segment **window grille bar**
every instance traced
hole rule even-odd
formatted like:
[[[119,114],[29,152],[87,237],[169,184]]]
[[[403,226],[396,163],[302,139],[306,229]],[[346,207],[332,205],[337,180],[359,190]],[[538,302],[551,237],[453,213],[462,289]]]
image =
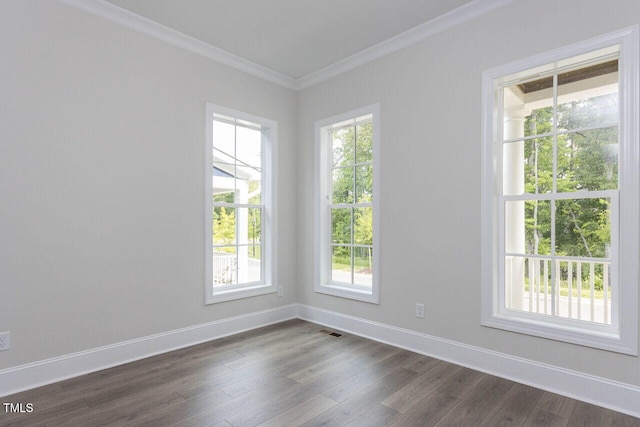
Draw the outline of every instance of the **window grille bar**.
[[[220,207],[239,208],[260,209],[264,208],[264,205],[248,204],[235,203],[223,202],[213,202],[213,206],[216,207]]]
[[[567,264],[567,278],[568,300],[568,306],[567,310],[568,314],[568,318],[572,318],[573,312],[572,308],[573,302],[573,264],[570,260]]]
[[[237,126],[234,125],[233,129],[234,131],[234,145],[233,143],[234,151],[233,156],[232,156],[234,160],[233,170],[233,174],[234,194],[237,194],[238,190],[238,185],[237,178],[238,174],[237,165],[238,161],[237,152],[237,143],[238,141]],[[237,227],[237,222],[236,225],[236,236],[238,232]],[[214,148],[215,146],[215,140],[214,142]]]
[[[604,312],[603,310],[604,316],[603,323],[610,323],[609,318],[608,302],[609,282],[609,265],[605,264],[603,267],[603,290]]]
[[[582,257],[572,256],[556,256],[548,255],[532,254],[510,253],[505,253],[505,256],[510,257],[528,257],[533,258],[550,260],[555,259],[559,260],[563,262],[573,261],[582,262],[590,262],[592,261],[598,263],[611,263],[611,258]]]
[[[365,202],[367,203],[353,203],[335,204],[331,204],[329,205],[330,209],[339,209],[358,208],[362,208],[371,207],[374,205],[370,202]]]
[[[557,194],[557,169],[558,165],[557,158],[558,153],[557,146],[557,141],[558,105],[558,98],[557,100],[558,92],[558,77],[557,73],[553,73],[553,97],[552,101],[553,107],[552,141],[553,146],[552,149],[553,153],[552,172],[552,192]]]
[[[360,244],[337,243],[331,243],[332,248],[333,247],[344,247],[355,248],[372,249],[373,247],[372,245]],[[225,245],[221,245],[221,246],[225,246]],[[230,246],[228,245],[226,245],[226,246]]]
[[[591,321],[595,321],[595,279],[594,281],[595,273],[595,269],[594,262],[590,262],[590,303],[591,301],[590,310],[590,319]]]
[[[505,195],[501,197],[505,202],[510,201],[539,201],[562,200],[584,199],[607,198],[612,198],[619,193],[619,190],[615,189],[613,190],[581,191],[553,193],[540,193],[536,194],[532,193],[524,193],[520,195]]]
[[[552,271],[552,275],[554,278],[553,282],[554,286],[553,292],[552,292],[554,296],[552,300],[552,311],[554,316],[559,316],[560,290],[560,273],[559,275],[560,267],[560,261],[556,259],[555,263],[555,267]]]
[[[373,162],[357,162],[359,163],[354,163],[346,165],[344,165],[332,166],[332,172],[333,170],[342,169],[347,169],[355,167],[362,166],[373,165]]]
[[[246,247],[249,248],[256,246],[262,246],[262,242],[258,241],[254,242],[256,243],[240,243],[218,244],[213,244],[212,246],[214,249],[219,248],[232,248],[230,247],[236,248],[236,249],[241,247],[244,248]],[[231,255],[236,255],[234,254],[228,254]]]
[[[588,127],[584,127],[567,130],[557,130],[555,134],[559,135],[563,135],[605,129],[609,128],[618,127],[619,123],[617,122],[612,122],[610,123],[605,123],[600,125]],[[503,144],[514,143],[516,142],[527,141],[535,139],[540,139],[552,137],[555,133],[553,131],[542,134],[539,134],[514,138],[503,140]]]
[[[235,166],[239,165],[243,167],[249,168],[259,172],[261,172],[262,167],[258,166],[251,165],[241,160],[236,158],[232,155],[227,153],[224,151],[214,147],[212,150],[217,151],[225,156],[229,157],[234,159],[234,163],[229,163],[231,162],[213,160],[213,165],[211,166],[222,165]]]

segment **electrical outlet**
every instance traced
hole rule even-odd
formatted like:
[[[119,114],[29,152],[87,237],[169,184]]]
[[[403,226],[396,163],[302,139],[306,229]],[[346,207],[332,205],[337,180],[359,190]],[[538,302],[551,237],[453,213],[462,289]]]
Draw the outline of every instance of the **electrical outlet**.
[[[10,349],[10,332],[4,332],[0,333],[0,351],[5,351]]]
[[[417,318],[421,318],[424,319],[425,313],[425,309],[424,304],[416,304],[416,311],[415,309],[416,316]]]
[[[278,297],[282,297],[283,295],[284,289],[283,291],[283,286],[278,286],[277,289],[277,293]]]

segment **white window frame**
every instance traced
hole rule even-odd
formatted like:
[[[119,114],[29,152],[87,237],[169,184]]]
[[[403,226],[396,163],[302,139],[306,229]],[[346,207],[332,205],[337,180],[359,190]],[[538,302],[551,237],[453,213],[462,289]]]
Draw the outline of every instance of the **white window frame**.
[[[376,304],[379,304],[380,259],[379,255],[380,241],[379,223],[380,219],[380,108],[378,103],[320,120],[315,123],[316,146],[315,179],[316,196],[315,207],[316,220],[315,239],[316,243],[315,270],[315,292]],[[361,117],[372,115],[373,139],[372,143],[373,155],[373,194],[372,198],[373,220],[373,252],[372,285],[371,292],[360,289],[356,286],[338,282],[331,282],[331,219],[329,201],[331,161],[329,153],[330,148],[329,131],[334,125]]]
[[[638,133],[639,107],[638,26],[622,30],[485,71],[482,76],[483,118],[483,136],[481,230],[482,247],[481,256],[482,281],[481,320],[482,325],[626,354],[638,355],[638,269],[640,230],[640,153]],[[501,197],[502,149],[501,133],[502,129],[501,101],[496,81],[500,78],[615,45],[620,45],[619,70],[619,109],[620,113],[619,130],[619,231],[619,236],[617,261],[618,281],[618,291],[612,302],[612,325],[595,325],[588,322],[544,316],[507,309],[505,305],[503,279],[504,271],[501,267],[500,242],[503,237],[500,201]],[[616,223],[612,217],[612,229]]]
[[[275,121],[207,102],[206,109],[205,168],[205,262],[205,303],[209,304],[273,293],[277,292],[276,278],[277,252],[277,216],[275,210],[276,204],[276,187],[278,123]],[[212,177],[213,157],[213,114],[218,114],[236,119],[258,124],[262,127],[262,184],[261,195],[264,208],[262,223],[261,248],[263,258],[262,279],[260,283],[253,283],[222,290],[213,288],[213,254],[212,221],[213,195]]]

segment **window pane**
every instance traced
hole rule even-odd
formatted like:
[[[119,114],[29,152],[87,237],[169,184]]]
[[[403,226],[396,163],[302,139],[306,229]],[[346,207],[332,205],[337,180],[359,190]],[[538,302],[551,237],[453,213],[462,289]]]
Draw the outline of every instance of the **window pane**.
[[[541,138],[524,141],[524,163],[525,185],[525,192],[533,194],[550,193],[553,188],[553,140],[550,138]]]
[[[373,258],[373,251],[372,247],[353,247],[354,255],[354,284],[363,285],[370,287],[372,284]]]
[[[214,162],[213,165],[212,176],[213,174],[212,183],[214,194],[222,192],[231,192],[235,191],[235,184],[234,179],[236,172],[234,163],[218,162]]]
[[[351,252],[352,248],[348,246],[332,246],[332,270],[331,279],[333,282],[352,283],[352,275]]]
[[[248,180],[256,181],[260,181],[261,177],[261,169],[256,167],[252,167],[242,166],[239,163],[236,169],[236,178],[241,181],[250,181]]]
[[[506,195],[520,195],[524,193],[524,141],[518,141],[516,142],[503,144],[502,151],[503,167],[502,172],[503,194]]]
[[[237,174],[236,185],[238,192],[236,203],[248,203],[261,204],[261,170],[251,167],[245,167],[237,166]]]
[[[551,88],[544,91],[530,95],[531,96],[544,97],[536,102],[535,104],[538,108],[533,109],[529,115],[525,117],[524,132],[524,136],[532,136],[550,133],[553,131],[553,111],[551,94]]]
[[[354,208],[354,244],[373,245],[373,207]]]
[[[238,283],[237,282],[237,263],[236,250],[235,246],[228,246],[226,247],[215,247],[213,250],[213,287],[219,287]]]
[[[232,166],[223,169],[231,173],[233,172],[233,165],[235,164],[235,160],[233,156],[233,150],[229,155],[229,152],[219,150],[214,147],[213,152],[213,161],[217,163],[226,164]]]
[[[507,309],[522,310],[524,309],[525,275],[526,267],[525,262],[526,258],[522,257],[507,256],[505,259],[505,305]]]
[[[556,200],[556,244],[556,255],[561,256],[576,256],[601,258],[610,256],[611,235],[611,219],[610,198],[595,198],[591,199]]]
[[[332,143],[331,148],[333,161],[332,162],[333,167],[353,165],[354,163],[354,127],[347,127],[331,132],[332,138]]]
[[[332,225],[332,243],[344,243],[351,244],[351,233],[352,209],[350,208],[331,209]]]
[[[361,165],[356,167],[356,193],[357,203],[367,203],[372,201],[373,193],[373,181],[372,164],[367,164],[365,165]]]
[[[553,188],[553,141],[552,137],[546,137],[503,144],[503,195],[519,195],[524,193],[535,194],[550,193]]]
[[[507,201],[505,204],[505,252],[515,254],[526,254],[551,255],[551,205],[549,201]]]
[[[522,257],[505,257],[505,281],[506,287],[505,297],[506,307],[510,309],[542,314],[552,314],[553,307],[551,299],[553,297],[551,276],[552,268],[552,263],[551,259],[545,259]]]
[[[548,201],[525,201],[525,249],[527,254],[532,254],[551,255],[551,203]]]
[[[216,203],[233,203],[234,201],[234,196],[233,192],[221,192],[213,195],[213,202]]]
[[[372,125],[371,121],[366,123],[363,123],[356,126],[356,157],[355,162],[359,164],[360,163],[368,163],[372,162],[373,157],[372,144]]]
[[[505,238],[504,242],[505,246],[505,252],[515,254],[525,254],[525,241],[524,236],[525,223],[524,219],[525,211],[525,201],[506,201],[504,207],[504,232]]]
[[[559,192],[586,190],[591,191],[617,189],[618,185],[618,127],[610,127],[588,131],[584,131],[558,136],[558,180],[557,187]]]
[[[236,156],[239,165],[248,166],[252,166],[257,168],[261,168],[261,149],[262,133],[258,130],[237,126],[237,133]]]
[[[553,116],[553,91],[552,87],[553,81],[549,76],[535,81],[526,81],[503,89],[503,109],[504,113],[503,130],[503,136],[506,141],[524,136],[534,136],[552,132]]]
[[[261,208],[236,208],[237,220],[238,224],[237,233],[238,233],[237,240],[239,244],[246,244],[261,243]]]
[[[261,176],[255,180],[248,181],[248,204],[262,204],[262,187]]]
[[[516,257],[507,256],[505,260],[505,305],[509,309],[607,324],[611,324],[611,302],[612,292],[609,262],[564,260],[563,259]]]
[[[261,246],[258,244],[251,244],[246,246],[239,246],[238,251],[238,258],[239,282],[244,283],[261,282]]]
[[[248,208],[248,240],[251,245],[258,244],[262,242],[262,208]]]
[[[332,169],[332,204],[350,203],[349,204],[354,202],[354,167],[347,167],[345,168]]]
[[[257,243],[250,243],[248,246],[248,254],[249,260],[256,260],[260,261],[261,259],[262,250],[261,246],[259,242],[255,242]]]
[[[556,295],[556,312],[559,317],[583,320],[607,324],[611,324],[611,300],[610,273],[609,262],[589,262],[569,260],[558,260],[555,264],[556,277],[555,286],[557,290]]]
[[[221,245],[234,244],[236,241],[236,209],[227,207],[214,207],[213,218],[213,241],[214,245]]]
[[[573,101],[558,105],[558,126],[559,130],[570,130],[574,129],[598,126],[615,125],[618,123],[618,98],[617,93],[607,95]],[[563,87],[559,87],[559,92],[563,91]],[[570,93],[567,95],[574,95]]]
[[[235,156],[235,126],[231,124],[213,120],[213,141],[214,159],[218,156],[225,157],[220,160],[227,161],[224,159],[233,159]]]
[[[558,128],[567,130],[606,125],[614,125],[618,123],[618,63],[616,59],[602,64],[590,65],[581,69],[574,70],[558,75]]]

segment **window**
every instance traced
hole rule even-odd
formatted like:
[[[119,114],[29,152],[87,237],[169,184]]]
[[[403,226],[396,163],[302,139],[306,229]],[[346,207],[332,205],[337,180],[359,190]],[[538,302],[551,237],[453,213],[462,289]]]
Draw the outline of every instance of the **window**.
[[[379,132],[378,125],[378,106],[374,105],[316,123],[318,179],[319,189],[317,203],[318,227],[317,232],[318,256],[316,292],[351,298],[374,303],[378,303],[378,286],[377,239],[379,166],[377,160]]]
[[[274,155],[277,127],[275,122],[217,106],[208,103],[207,108],[206,169],[206,228],[207,232],[206,257],[206,299],[209,303],[275,292],[273,267],[275,258],[273,196],[272,188]]]
[[[638,293],[638,198],[639,156],[637,130],[637,33],[634,28],[484,72],[484,133],[483,220],[483,324],[490,326],[624,353],[637,354]]]

